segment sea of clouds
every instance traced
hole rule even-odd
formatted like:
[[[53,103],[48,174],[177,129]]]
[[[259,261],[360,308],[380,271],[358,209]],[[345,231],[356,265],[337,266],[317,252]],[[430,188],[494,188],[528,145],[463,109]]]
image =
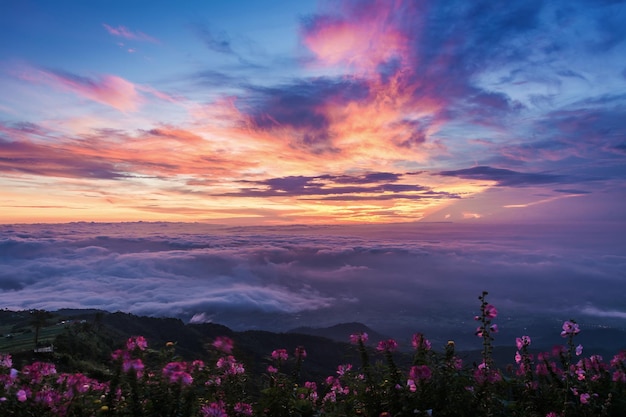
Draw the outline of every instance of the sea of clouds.
[[[0,307],[16,310],[27,309],[93,308],[146,315],[178,317],[191,322],[213,321],[238,329],[260,329],[283,331],[300,326],[322,327],[344,322],[359,321],[391,335],[401,331],[439,328],[449,332],[464,329],[471,332],[475,326],[471,319],[478,311],[477,297],[483,289],[490,291],[490,301],[500,309],[500,320],[516,326],[526,326],[522,319],[530,320],[578,318],[580,322],[608,322],[626,327],[626,307],[623,296],[626,292],[626,231],[621,225],[483,225],[437,223],[355,226],[226,227],[196,223],[123,223],[109,224],[75,223],[59,225],[0,225]]]

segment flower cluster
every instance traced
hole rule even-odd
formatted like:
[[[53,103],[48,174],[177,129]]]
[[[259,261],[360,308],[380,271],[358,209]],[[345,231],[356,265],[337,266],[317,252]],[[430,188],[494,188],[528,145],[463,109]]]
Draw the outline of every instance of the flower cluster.
[[[262,375],[252,375],[234,354],[234,341],[227,337],[219,337],[209,344],[213,360],[185,361],[175,355],[175,343],[169,343],[161,350],[151,350],[145,337],[134,336],[112,354],[113,365],[103,382],[82,373],[61,373],[52,363],[34,362],[15,369],[12,355],[0,354],[0,415],[53,417],[104,416],[163,416],[180,415],[196,417],[291,416],[335,416],[356,415],[379,416],[427,415],[450,416],[528,416],[552,417],[611,415],[626,415],[626,350],[619,352],[608,362],[598,355],[583,356],[585,349],[573,341],[582,329],[574,320],[564,321],[561,335],[568,340],[566,345],[557,345],[550,351],[531,351],[532,341],[528,334],[515,338],[515,354],[507,370],[497,368],[492,357],[491,343],[497,330],[493,321],[499,316],[496,307],[485,300],[487,294],[483,292],[477,333],[483,344],[482,361],[473,365],[464,365],[450,340],[440,353],[422,333],[414,333],[410,342],[414,352],[411,364],[396,340],[388,339],[370,345],[366,333],[350,335],[349,341],[356,345],[361,360],[360,364],[344,362],[330,376],[316,380],[300,380],[300,369],[308,355],[303,346],[296,347],[291,355],[284,347],[274,350],[267,357],[267,372]]]

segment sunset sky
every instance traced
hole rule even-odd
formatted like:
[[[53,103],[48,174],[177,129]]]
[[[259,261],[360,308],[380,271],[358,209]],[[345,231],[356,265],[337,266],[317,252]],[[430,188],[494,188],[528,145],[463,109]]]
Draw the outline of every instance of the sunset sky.
[[[308,224],[429,221],[534,222],[625,221],[626,185],[626,3],[622,1],[288,1],[57,1],[3,1],[0,15],[0,223],[91,221],[199,221],[233,225]]]

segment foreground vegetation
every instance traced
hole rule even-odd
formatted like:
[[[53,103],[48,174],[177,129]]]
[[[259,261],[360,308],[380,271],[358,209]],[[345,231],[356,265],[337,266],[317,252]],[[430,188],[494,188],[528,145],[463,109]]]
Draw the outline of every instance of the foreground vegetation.
[[[368,337],[366,333],[353,334],[346,338],[352,343],[359,359],[354,363],[339,363],[335,373],[320,381],[306,380],[302,371],[308,361],[305,347],[298,347],[293,352],[279,347],[267,355],[262,376],[250,371],[234,353],[234,341],[226,336],[215,337],[204,360],[184,360],[176,355],[177,347],[172,341],[153,350],[144,336],[133,336],[111,355],[109,366],[96,372],[60,372],[55,364],[37,360],[15,369],[11,355],[0,355],[0,415],[15,416],[185,416],[214,417],[239,416],[472,416],[530,416],[551,417],[582,416],[626,416],[626,350],[618,353],[606,363],[599,355],[583,356],[584,347],[574,342],[581,329],[574,320],[564,322],[561,334],[565,342],[548,352],[530,354],[531,338],[522,334],[516,340],[515,365],[502,369],[496,368],[492,356],[492,344],[498,331],[496,307],[486,301],[487,292],[480,296],[480,314],[475,317],[477,323],[476,336],[482,343],[482,361],[472,364],[464,363],[455,351],[454,342],[448,342],[443,351],[437,353],[423,334],[417,333],[412,337],[413,353],[409,365],[399,365],[396,340],[381,340],[374,351],[367,348]]]

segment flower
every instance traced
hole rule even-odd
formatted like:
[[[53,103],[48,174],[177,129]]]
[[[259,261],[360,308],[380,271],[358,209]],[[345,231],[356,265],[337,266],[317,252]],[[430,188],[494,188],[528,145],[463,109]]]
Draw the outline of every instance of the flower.
[[[288,354],[286,349],[276,349],[278,350],[274,350],[271,355],[272,359],[277,360],[287,360],[288,358]]]
[[[218,350],[223,352],[227,354],[231,354],[232,353],[233,345],[234,345],[233,340],[227,337],[223,336],[218,336],[212,344],[212,346],[216,348]]]
[[[170,362],[162,369],[162,373],[164,377],[168,379],[170,383],[174,384],[179,382],[185,385],[189,385],[193,382],[193,378],[187,371],[187,362]]]
[[[568,321],[565,321],[562,327],[563,331],[562,330],[561,335],[562,337],[566,337],[569,335],[575,335],[579,333],[580,331],[579,325],[574,321],[566,320]]]
[[[422,381],[426,381],[430,380],[432,376],[432,372],[430,368],[426,365],[422,365],[418,366],[412,366],[409,373],[410,378],[414,380]]]
[[[583,346],[580,344],[576,347],[575,352],[576,356],[580,356],[582,354],[583,350]]]
[[[28,392],[23,389],[20,389],[16,394],[17,399],[21,402],[25,402],[28,396]]]
[[[496,318],[498,313],[497,309],[492,305],[491,304],[487,304],[484,308],[484,314],[486,318],[491,319]]]
[[[302,346],[298,346],[295,350],[294,355],[297,359],[302,359],[306,358],[307,354],[306,350]]]
[[[396,350],[398,346],[397,342],[393,339],[387,339],[389,340],[384,340],[379,342],[377,348],[378,351],[385,352],[392,352]]]
[[[494,333],[497,333],[499,329],[498,330],[498,325],[496,324],[492,324],[490,327],[490,331]]]
[[[224,408],[224,403],[221,401],[203,405],[201,409],[201,413],[202,417],[228,417]]]
[[[364,332],[363,333],[353,334],[350,335],[350,342],[353,344],[366,343],[368,340],[368,334]]]
[[[591,397],[592,396],[588,393],[582,393],[580,396],[580,402],[583,404],[587,404],[589,401]]]
[[[531,344],[531,340],[529,336],[523,336],[520,338],[516,338],[516,346],[518,350],[521,350],[524,346],[528,346]]]
[[[417,333],[413,335],[412,340],[412,345],[415,349],[419,349],[430,350],[432,346],[430,341],[424,337],[425,336],[421,333]]]
[[[342,364],[344,365],[339,365],[337,368],[337,373],[340,377],[344,376],[346,372],[349,372],[352,368],[352,364]]]
[[[252,406],[250,404],[246,403],[239,402],[235,404],[234,409],[235,412],[246,416],[252,416],[253,414]]]
[[[11,368],[13,364],[11,355],[9,354],[4,355],[0,353],[0,366],[8,368]]]
[[[142,336],[133,336],[128,339],[126,343],[126,347],[128,351],[132,351],[136,349],[138,349],[142,351],[146,349],[147,347],[147,343],[146,339]]]

